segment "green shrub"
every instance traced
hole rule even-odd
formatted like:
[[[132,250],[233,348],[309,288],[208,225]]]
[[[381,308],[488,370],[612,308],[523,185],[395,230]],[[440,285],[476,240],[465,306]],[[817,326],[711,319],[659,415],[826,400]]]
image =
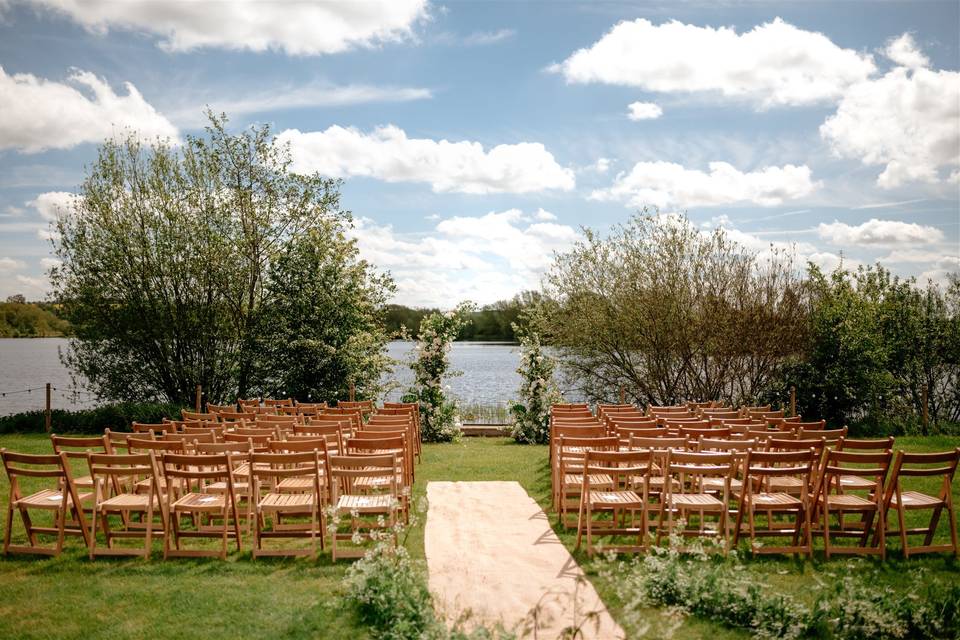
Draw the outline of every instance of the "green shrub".
[[[129,431],[132,422],[159,423],[164,417],[179,418],[181,410],[181,405],[162,403],[118,403],[105,405],[92,409],[69,411],[56,409],[51,412],[52,433],[102,433],[105,428],[117,431]],[[32,433],[43,432],[45,428],[44,410],[19,413],[7,416],[0,416],[0,433]]]
[[[925,581],[922,575],[908,588],[901,591],[879,587],[871,572],[864,571],[840,577],[819,593],[811,607],[778,592],[763,580],[748,572],[734,554],[727,560],[714,558],[702,553],[681,554],[674,550],[663,550],[629,561],[612,563],[603,569],[618,585],[625,613],[653,606],[665,606],[685,614],[711,619],[731,627],[748,630],[753,637],[780,638],[831,638],[837,640],[960,638],[960,585]]]

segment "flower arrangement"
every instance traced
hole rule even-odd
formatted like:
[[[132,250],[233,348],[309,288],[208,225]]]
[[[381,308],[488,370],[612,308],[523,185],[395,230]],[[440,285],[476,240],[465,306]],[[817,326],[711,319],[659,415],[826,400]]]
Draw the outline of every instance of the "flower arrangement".
[[[511,403],[510,410],[512,418],[512,435],[517,442],[543,444],[549,440],[549,421],[551,405],[563,399],[553,379],[555,363],[544,351],[538,334],[533,331],[525,331],[513,324],[515,333],[519,338],[521,346],[520,364],[517,371],[521,378],[521,384],[519,390],[519,400]]]
[[[421,418],[421,438],[428,442],[447,442],[459,440],[461,433],[461,423],[456,402],[445,394],[442,383],[444,377],[460,375],[458,371],[451,371],[448,355],[453,341],[461,330],[469,321],[469,315],[473,310],[473,304],[466,301],[447,313],[432,313],[421,320],[416,357],[410,365],[414,375],[414,385],[403,399],[409,402],[418,401]]]

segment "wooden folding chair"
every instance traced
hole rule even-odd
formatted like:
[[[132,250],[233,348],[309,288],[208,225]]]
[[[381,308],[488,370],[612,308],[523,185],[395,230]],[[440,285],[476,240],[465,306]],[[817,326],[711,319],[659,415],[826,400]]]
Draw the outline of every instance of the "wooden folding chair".
[[[796,430],[798,439],[808,439],[823,438],[828,446],[834,445],[847,436],[848,431],[848,427],[845,426],[837,429],[807,429],[799,426]]]
[[[335,514],[331,539],[332,556],[334,561],[342,557],[361,557],[366,551],[361,547],[345,547],[341,544],[354,539],[354,535],[362,541],[373,539],[378,534],[384,532],[397,544],[396,526],[399,507],[399,493],[396,473],[398,462],[395,454],[380,456],[329,456],[330,474]],[[349,532],[340,532],[338,522],[341,516],[349,516]]]
[[[636,543],[603,545],[602,550],[620,553],[643,551],[649,547],[648,513],[649,495],[649,478],[653,468],[651,450],[625,451],[588,449],[585,453],[581,478],[580,501],[577,529],[577,548],[579,550],[585,531],[588,557],[595,552],[594,536],[636,537]],[[600,479],[600,485],[594,484],[596,479]],[[605,518],[604,514],[610,514],[610,519]],[[599,513],[600,520],[593,519]]]
[[[741,483],[734,535],[734,547],[738,544],[744,529],[743,517],[746,512],[748,518],[746,528],[749,533],[750,549],[753,554],[776,553],[803,553],[812,558],[811,497],[809,493],[810,480],[819,459],[817,452],[812,448],[807,450],[766,452],[752,450],[747,452],[743,482]],[[798,478],[800,482],[800,495],[769,490],[770,480],[777,477]],[[757,537],[792,537],[792,544],[783,546],[757,545]],[[772,514],[794,516],[793,527],[784,527],[782,521],[774,522]],[[758,511],[765,513],[768,519],[767,526],[764,530],[757,527],[755,518]]]
[[[181,409],[181,416],[184,421],[205,421],[214,422],[218,421],[218,414],[214,413],[191,412],[185,409]]]
[[[318,536],[323,550],[324,527],[323,504],[320,481],[321,477],[321,462],[319,450],[303,452],[283,453],[255,453],[252,457],[252,485],[256,487],[254,497],[256,508],[255,519],[253,557],[268,556],[312,556],[316,554]],[[310,549],[284,548],[265,549],[263,544],[264,539],[310,538]],[[295,492],[280,490],[280,484],[295,482],[302,489]],[[291,518],[306,518],[307,522],[280,522],[283,516]],[[273,527],[266,529],[266,520],[272,517]],[[263,491],[266,486],[277,487],[271,490]]]
[[[723,554],[728,553],[730,548],[730,528],[728,524],[728,513],[731,495],[730,484],[736,469],[736,457],[730,453],[701,453],[667,450],[663,507],[667,514],[667,534],[676,533],[673,524],[675,514],[685,519],[685,524],[679,531],[680,535],[690,537],[713,536],[723,540]],[[713,477],[724,480],[720,491],[703,491],[701,480]],[[711,532],[706,525],[706,514],[717,515],[717,529]],[[661,522],[657,532],[657,545],[665,532]],[[696,528],[691,527],[691,514],[698,514],[698,524]]]
[[[255,500],[254,496],[255,492],[254,484],[251,479],[251,461],[252,455],[255,451],[252,441],[248,439],[244,441],[230,442],[196,443],[192,452],[202,455],[223,454],[230,453],[233,466],[233,489],[238,512],[246,524],[245,533],[250,534],[253,524]],[[222,480],[203,483],[203,489],[210,493],[226,493],[229,487],[227,482]]]
[[[570,512],[580,507],[586,456],[589,451],[618,451],[620,444],[618,437],[572,437],[560,436],[557,447],[558,465],[557,495],[554,500],[557,506],[559,524],[565,528],[577,527],[577,520],[570,518]],[[597,490],[613,490],[615,485],[612,476],[601,474],[590,479],[591,486]]]
[[[218,455],[196,455],[167,453],[162,456],[160,463],[167,486],[183,486],[182,495],[175,499],[173,491],[167,491],[167,512],[170,526],[164,541],[164,557],[216,557],[226,559],[228,539],[233,538],[239,553],[242,544],[234,485],[233,470],[234,464],[230,453]],[[181,549],[182,538],[204,538],[221,540],[220,551],[204,549]],[[211,492],[205,490],[205,485],[219,481],[226,482],[226,491]],[[184,515],[190,516],[195,524],[194,529],[183,529],[179,518]],[[222,523],[218,526],[212,523],[216,518]],[[229,527],[232,519],[233,527]]]
[[[74,483],[66,454],[35,455],[12,452],[4,448],[0,452],[0,457],[9,481],[10,488],[7,506],[3,550],[4,555],[11,553],[21,553],[59,556],[63,548],[65,535],[81,535],[89,548],[90,543],[89,532],[84,513],[84,504],[92,500],[92,492],[79,493]],[[21,486],[21,478],[46,478],[56,482],[54,486],[25,495]],[[18,512],[25,528],[28,545],[11,545],[14,510]],[[30,511],[53,512],[54,523],[52,527],[35,524],[30,514]],[[38,535],[56,535],[56,542],[54,547],[41,546]],[[77,527],[67,526],[67,519],[71,515],[76,521]]]
[[[878,453],[827,450],[819,475],[816,502],[817,513],[821,516],[825,553],[827,560],[833,554],[877,554],[886,559],[884,495],[882,491],[875,490],[864,496],[843,489],[841,478],[846,474],[875,480],[877,486],[882,488],[892,459],[890,450]],[[843,526],[842,515],[859,512],[861,520],[855,528]],[[860,539],[860,545],[856,547],[834,545],[833,538],[851,537]],[[831,529],[831,515],[838,516],[838,528]],[[875,531],[879,533],[871,544],[871,536]]]
[[[329,477],[329,455],[339,455],[330,451],[327,446],[327,438],[320,436],[288,436],[286,440],[270,442],[269,449],[270,453],[292,453],[315,452],[319,457],[319,480],[321,503],[329,504],[331,500],[331,495]],[[312,484],[309,479],[293,477],[280,480],[272,490],[282,493],[292,493],[309,492],[312,488]]]
[[[358,432],[357,437],[348,439],[345,443],[347,455],[354,456],[372,456],[395,455],[397,459],[396,480],[398,495],[400,502],[400,509],[406,522],[409,522],[409,507],[413,483],[412,466],[412,447],[406,437],[406,432],[400,431],[391,436],[378,433],[367,435],[387,436],[377,438],[360,436],[364,432]],[[383,483],[383,478],[362,478],[355,481],[354,486],[359,489],[378,489],[377,483]]]
[[[960,556],[960,546],[958,546],[957,517],[954,511],[952,493],[952,482],[960,460],[960,447],[952,451],[932,453],[908,453],[898,450],[883,504],[883,512],[885,516],[892,507],[897,511],[897,529],[889,531],[888,535],[899,535],[905,557],[921,553],[952,551],[955,556]],[[912,490],[903,491],[903,478],[931,478],[938,476],[943,477],[939,492],[935,495]],[[932,510],[930,521],[926,527],[907,528],[906,512],[915,510]],[[932,544],[941,515],[946,510],[951,540],[949,544]],[[909,536],[924,535],[923,545],[909,546]]]
[[[100,556],[136,556],[150,558],[155,525],[154,518],[156,512],[160,517],[159,530],[162,536],[166,529],[166,519],[157,479],[158,469],[154,453],[150,452],[143,454],[106,454],[88,453],[87,457],[94,491],[94,499],[89,550],[90,559]],[[115,547],[114,540],[136,538],[143,540],[143,548]],[[97,527],[99,521],[106,540],[106,548],[97,547]],[[110,515],[119,515],[123,526],[119,529],[110,528]],[[148,480],[148,489],[146,493],[136,491],[143,478]],[[140,514],[140,520],[134,527],[131,514]]]

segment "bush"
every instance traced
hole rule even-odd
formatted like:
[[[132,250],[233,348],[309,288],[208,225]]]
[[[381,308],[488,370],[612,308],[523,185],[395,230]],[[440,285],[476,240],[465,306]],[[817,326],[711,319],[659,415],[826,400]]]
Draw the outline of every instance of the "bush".
[[[925,581],[923,575],[902,591],[880,588],[869,572],[841,576],[817,595],[812,607],[776,591],[759,577],[746,572],[746,567],[733,555],[731,559],[719,560],[701,553],[682,555],[674,550],[661,550],[642,557],[609,565],[603,570],[618,584],[625,612],[638,611],[650,606],[666,606],[676,611],[714,620],[730,627],[748,630],[753,637],[800,638],[827,638],[849,640],[916,638],[923,639],[960,638],[960,585]]]
[[[117,403],[86,410],[70,411],[56,409],[51,412],[52,433],[101,434],[106,427],[116,431],[129,431],[132,422],[159,423],[164,417],[179,418],[182,406],[176,404],[160,403]],[[15,433],[42,433],[45,429],[44,411],[37,410],[0,417],[0,434]]]

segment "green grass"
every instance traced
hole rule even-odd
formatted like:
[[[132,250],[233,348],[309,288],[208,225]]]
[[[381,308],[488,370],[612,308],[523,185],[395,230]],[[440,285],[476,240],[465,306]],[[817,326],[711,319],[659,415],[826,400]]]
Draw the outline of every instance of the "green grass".
[[[15,556],[0,560],[0,638],[263,638],[366,638],[367,632],[342,604],[343,580],[349,562],[331,563],[328,551],[315,560],[252,560],[248,551],[231,554],[227,561],[182,559],[162,561],[158,549],[151,561],[99,559],[91,563],[79,538],[68,538],[66,553],[55,559]],[[418,465],[414,499],[422,497],[430,480],[516,480],[545,508],[550,503],[550,482],[546,447],[517,445],[506,439],[469,439],[457,444],[425,445],[422,465]],[[930,579],[960,580],[959,564],[945,555],[927,556],[906,561],[899,557],[896,541],[890,541],[888,561],[847,559],[800,561],[782,557],[748,561],[745,578],[761,577],[777,589],[802,600],[810,598],[809,586],[816,576],[828,582],[833,575],[867,566],[879,569],[878,585],[905,590],[920,570]],[[705,620],[690,618],[673,634],[677,639],[711,637],[715,640],[749,637]],[[624,620],[613,582],[599,575],[600,563],[574,552],[616,618]],[[50,452],[49,440],[40,435],[0,435],[0,445],[20,452]],[[960,437],[899,438],[896,446],[916,451],[946,450],[960,445]],[[410,530],[406,543],[414,559],[423,560],[423,516]],[[556,518],[551,519],[562,541],[572,550],[576,533],[556,528]],[[7,478],[0,478],[0,506],[5,510],[8,493]],[[942,521],[939,539],[946,539],[946,523]],[[14,537],[25,537],[18,522]],[[960,504],[960,495],[954,482],[954,500]],[[649,616],[658,617],[662,612],[650,609]],[[928,481],[921,489],[934,490]],[[626,628],[632,638],[637,629]]]

